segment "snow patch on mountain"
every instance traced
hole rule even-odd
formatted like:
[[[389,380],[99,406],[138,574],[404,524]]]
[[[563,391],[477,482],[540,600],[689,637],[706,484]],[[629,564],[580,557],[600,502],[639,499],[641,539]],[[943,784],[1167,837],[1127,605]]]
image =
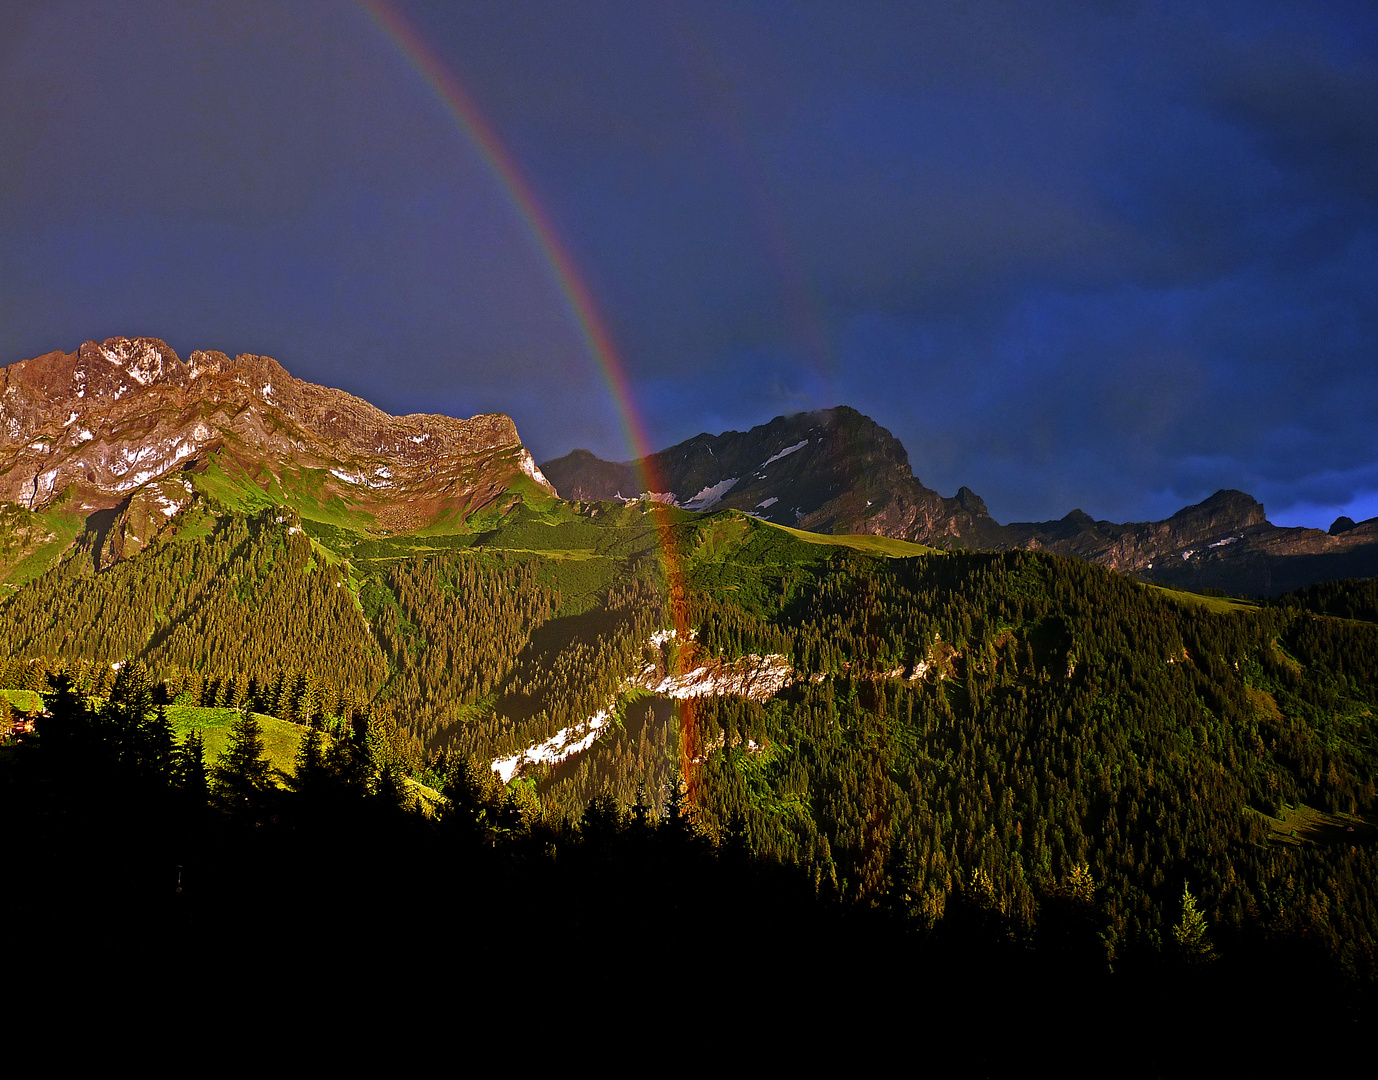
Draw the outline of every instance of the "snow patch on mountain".
[[[97,346],[99,353],[110,363],[125,370],[129,376],[144,387],[162,377],[164,372],[162,355],[155,346],[143,340],[117,339],[111,347],[103,345]],[[122,387],[117,399],[128,387]]]
[[[714,485],[703,488],[699,493],[682,504],[684,509],[692,511],[705,511],[718,503],[737,482],[739,478],[730,478]]]
[[[807,446],[809,442],[808,438],[805,439],[794,445],[787,447],[765,461],[759,468],[762,468],[793,453]]]
[[[197,452],[197,446],[192,442],[180,441],[174,445],[171,456],[158,461],[152,468],[142,470],[124,478],[119,483],[112,485],[111,490],[115,492],[130,491],[162,475],[178,463]],[[121,475],[120,470],[112,468],[114,475]],[[136,455],[135,464],[141,459],[143,455]]]

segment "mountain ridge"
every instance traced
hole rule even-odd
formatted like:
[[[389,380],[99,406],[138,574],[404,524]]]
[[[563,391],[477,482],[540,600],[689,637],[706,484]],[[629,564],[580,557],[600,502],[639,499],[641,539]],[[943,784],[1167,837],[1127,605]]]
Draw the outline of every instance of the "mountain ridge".
[[[1341,519],[1329,530],[1272,526],[1262,505],[1246,493],[1225,489],[1160,521],[1118,523],[1094,519],[1077,509],[1054,521],[998,523],[979,496],[965,485],[948,498],[924,486],[913,474],[904,446],[890,432],[852,408],[842,407],[782,416],[744,432],[704,433],[649,456],[649,475],[662,477],[669,490],[653,496],[689,509],[734,508],[783,524],[828,533],[872,533],[946,549],[1045,550],[1094,562],[1153,583],[1273,595],[1329,578],[1378,575],[1378,518],[1358,524]],[[559,492],[569,498],[625,498],[638,493],[639,462],[604,462],[587,451],[576,451],[540,466]]]
[[[424,527],[447,515],[461,517],[494,501],[521,475],[549,494],[555,493],[522,444],[514,423],[504,414],[485,414],[465,420],[431,414],[391,415],[346,392],[296,379],[272,357],[197,350],[185,362],[160,338],[119,338],[85,342],[74,353],[52,352],[0,369],[0,500],[38,511],[65,496],[75,510],[87,512],[113,509],[147,484],[164,481],[176,470],[204,466],[209,455],[222,455],[263,483],[286,467],[319,472],[323,499],[339,499],[393,529]],[[177,501],[176,491],[169,487],[162,495]]]

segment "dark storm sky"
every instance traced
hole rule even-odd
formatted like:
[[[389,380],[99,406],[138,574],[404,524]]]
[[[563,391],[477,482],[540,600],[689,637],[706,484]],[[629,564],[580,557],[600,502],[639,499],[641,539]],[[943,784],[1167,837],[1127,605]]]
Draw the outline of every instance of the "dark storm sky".
[[[1255,493],[1277,523],[1327,525],[1337,513],[1378,516],[1378,10],[1366,4],[799,3],[507,2],[398,5],[470,93],[557,224],[618,342],[654,444],[761,423],[780,413],[847,402],[899,435],[921,480],[946,494],[967,483],[1002,521],[1059,516],[1075,506],[1114,520],[1157,518],[1226,486]],[[196,347],[272,354],[298,376],[352,390],[391,411],[510,412],[539,461],[580,446],[625,459],[616,408],[553,278],[503,190],[425,82],[364,10],[352,4],[0,3],[0,363],[117,334],[162,336],[184,356]]]

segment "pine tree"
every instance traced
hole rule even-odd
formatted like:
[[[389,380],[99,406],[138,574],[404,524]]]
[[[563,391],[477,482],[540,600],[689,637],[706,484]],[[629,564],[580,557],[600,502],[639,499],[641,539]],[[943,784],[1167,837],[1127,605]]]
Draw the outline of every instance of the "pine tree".
[[[209,797],[208,778],[204,754],[204,743],[199,730],[193,730],[185,738],[179,750],[177,775],[178,783],[189,804],[204,807]]]
[[[303,794],[316,790],[325,774],[325,756],[322,750],[323,731],[318,719],[312,718],[304,733],[297,753],[292,784],[293,789]]]
[[[153,689],[147,668],[141,660],[132,660],[123,664],[114,679],[107,705],[123,728],[136,729],[154,709]]]
[[[164,706],[159,705],[148,715],[139,730],[140,770],[147,778],[165,783],[175,779],[178,771],[178,758],[175,735]]]
[[[309,724],[320,711],[320,695],[315,675],[309,668],[299,673],[294,681],[285,714],[283,718],[299,724]]]
[[[213,786],[217,797],[231,809],[240,810],[254,806],[272,789],[272,771],[267,755],[260,724],[251,712],[244,710],[230,729],[230,743],[217,762],[212,773]]]
[[[108,739],[112,742],[116,760],[121,768],[136,772],[155,771],[170,762],[170,728],[153,732],[149,727],[150,716],[155,710],[153,690],[148,671],[142,661],[132,660],[124,663],[117,673],[101,717]]]
[[[1096,884],[1087,863],[1083,861],[1073,866],[1064,889],[1069,898],[1080,904],[1088,907],[1095,902]]]
[[[367,796],[373,769],[367,743],[368,717],[362,714],[356,714],[348,725],[331,740],[324,756],[324,764],[326,772],[341,793],[361,797]]]
[[[48,699],[48,716],[40,717],[37,727],[47,753],[65,753],[72,747],[89,725],[89,709],[86,696],[78,687],[71,673],[61,669],[50,677],[51,692]]]
[[[1214,949],[1207,936],[1207,924],[1203,914],[1197,908],[1195,899],[1184,880],[1182,899],[1182,917],[1180,922],[1173,927],[1174,938],[1181,953],[1190,962],[1205,962],[1214,958]]]
[[[687,796],[687,785],[678,772],[671,779],[665,802],[665,818],[659,823],[658,833],[661,838],[673,845],[686,845],[699,837],[693,819],[693,808]]]
[[[234,675],[231,681],[228,703],[229,707],[240,709],[245,707],[249,701],[250,691],[249,678],[242,671]]]
[[[389,762],[382,765],[378,770],[370,797],[374,806],[391,810],[405,810],[412,802],[405,789],[402,770],[394,763]]]

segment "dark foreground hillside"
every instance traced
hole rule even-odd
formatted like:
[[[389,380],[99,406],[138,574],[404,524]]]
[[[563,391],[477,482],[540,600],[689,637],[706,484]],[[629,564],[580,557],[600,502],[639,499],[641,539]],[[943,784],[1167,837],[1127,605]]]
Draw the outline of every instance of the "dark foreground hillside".
[[[287,788],[274,784],[254,721],[242,721],[228,752],[208,771],[195,738],[178,747],[138,665],[122,673],[104,704],[90,701],[59,674],[38,731],[0,756],[0,813],[7,824],[7,901],[15,917],[6,960],[10,975],[72,1020],[93,997],[117,1009],[121,987],[139,986],[144,1018],[191,993],[208,1010],[268,999],[300,1018],[401,1010],[411,1024],[473,1039],[490,1033],[471,1026],[492,1012],[532,1024],[586,1014],[597,1038],[620,1029],[619,1045],[656,1044],[679,1024],[761,1032],[769,1059],[853,1062],[874,1040],[910,1042],[925,1063],[985,1072],[1044,1067],[1052,1053],[1061,1072],[1172,1075],[1252,1063],[1321,1062],[1366,1038],[1374,1017],[1371,973],[1342,963],[1316,927],[1252,924],[1233,930],[1179,908],[1159,951],[1131,947],[1114,956],[1104,889],[1083,869],[1037,892],[1029,911],[1015,912],[979,872],[930,920],[915,919],[913,874],[891,859],[882,884],[865,903],[818,883],[817,875],[756,850],[739,815],[710,840],[703,814],[671,790],[664,814],[596,798],[578,819],[549,820],[473,761],[453,765],[438,815],[407,807],[406,782],[387,750],[384,730],[364,717],[331,735],[309,728]],[[1282,1004],[1285,1039],[1268,1025]],[[1329,903],[1361,902],[1362,889]]]

